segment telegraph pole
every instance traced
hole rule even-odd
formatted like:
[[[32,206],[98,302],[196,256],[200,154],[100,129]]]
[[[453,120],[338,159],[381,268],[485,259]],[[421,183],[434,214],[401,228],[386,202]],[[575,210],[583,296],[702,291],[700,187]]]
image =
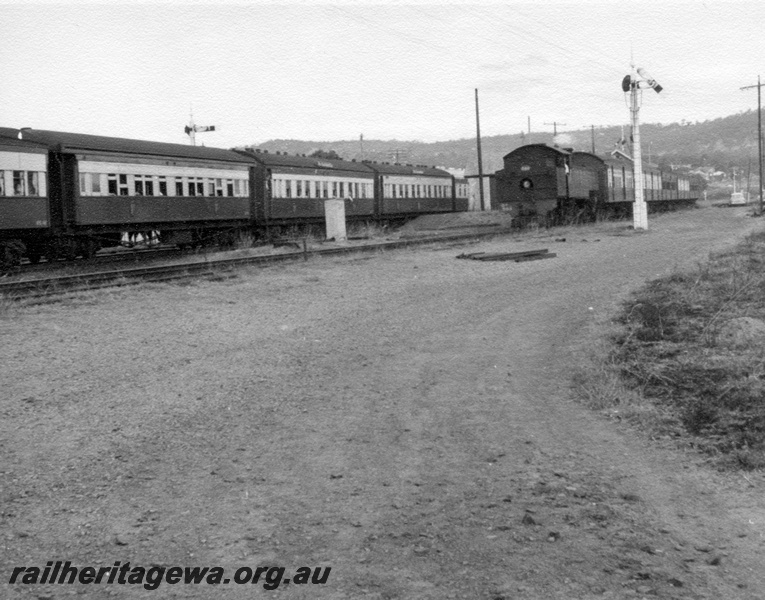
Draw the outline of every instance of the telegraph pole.
[[[548,125],[553,125],[554,129],[554,136],[557,136],[557,127],[558,125],[565,126],[567,125],[564,123],[560,123],[553,121],[555,122],[550,123],[546,122],[543,124]]]
[[[595,154],[595,132],[594,125],[591,125],[591,143],[592,141],[591,152],[593,154]]]
[[[388,156],[394,159],[395,163],[398,163],[400,158],[408,154],[408,150],[397,148],[387,152],[387,156]]]
[[[481,211],[485,210],[484,186],[483,175],[480,127],[479,113],[478,94],[478,90],[476,87],[475,92],[476,114],[477,142],[477,153],[479,177],[479,186],[481,207]]]
[[[761,89],[762,85],[760,81],[760,77],[758,74],[758,81],[757,86],[753,85],[740,88],[742,91],[756,87],[758,92],[758,150],[759,172],[759,189],[758,212],[759,216],[763,214],[763,144],[762,131],[761,108]]]

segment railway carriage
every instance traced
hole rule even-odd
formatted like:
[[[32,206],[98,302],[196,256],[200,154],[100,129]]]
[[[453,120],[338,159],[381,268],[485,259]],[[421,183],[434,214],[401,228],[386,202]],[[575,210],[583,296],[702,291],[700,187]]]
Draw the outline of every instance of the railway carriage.
[[[24,252],[34,260],[39,259],[39,252],[50,231],[50,211],[48,193],[47,166],[47,149],[37,144],[14,137],[0,137],[0,265],[11,266],[18,264]]]
[[[368,161],[364,163],[373,170],[376,176],[376,196],[378,200],[377,214],[381,218],[389,218],[404,217],[419,214],[451,212],[457,210],[455,200],[454,177],[447,172],[437,168],[418,165],[380,163]]]
[[[50,228],[47,254],[71,257],[78,255],[90,256],[101,247],[118,243],[124,234],[161,230],[166,240],[182,244],[192,244],[209,235],[247,226],[251,218],[249,186],[250,161],[229,150],[30,129],[23,132],[24,138],[47,149],[49,166]]]
[[[455,203],[454,207],[455,211],[462,212],[469,210],[469,184],[466,178],[454,177],[454,193]]]
[[[253,189],[254,215],[256,222],[265,225],[282,225],[300,222],[319,222],[325,218],[324,201],[328,199],[345,199],[346,216],[351,219],[375,217],[374,174],[365,164],[352,161],[305,156],[247,148],[239,152],[251,161],[253,168]]]
[[[650,207],[654,210],[694,203],[698,196],[698,191],[691,178],[683,174],[659,169],[657,166],[649,164],[643,167],[643,176],[644,198]],[[608,192],[606,196],[606,202],[613,205],[624,203],[624,209],[635,200],[635,179],[632,161],[627,157],[605,159],[607,174]]]

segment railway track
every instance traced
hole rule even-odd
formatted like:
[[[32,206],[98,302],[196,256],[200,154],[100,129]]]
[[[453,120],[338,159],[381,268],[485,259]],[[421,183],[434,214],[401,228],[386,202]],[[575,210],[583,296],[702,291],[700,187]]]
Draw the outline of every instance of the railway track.
[[[320,257],[382,251],[428,244],[461,242],[499,234],[507,231],[493,229],[489,231],[472,231],[468,233],[457,233],[441,236],[430,236],[337,248],[297,250],[280,254],[203,260],[183,264],[142,266],[56,276],[16,281],[0,282],[0,296],[16,300],[42,299],[69,293],[112,287],[118,287],[146,282],[164,282],[218,275],[238,267],[258,265],[265,266],[289,261],[306,260],[311,257]]]

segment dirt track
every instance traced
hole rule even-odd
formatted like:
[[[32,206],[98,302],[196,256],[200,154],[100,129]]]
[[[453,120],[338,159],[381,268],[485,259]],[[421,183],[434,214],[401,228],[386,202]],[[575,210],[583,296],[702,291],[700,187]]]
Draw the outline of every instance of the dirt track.
[[[647,279],[696,262],[762,223],[744,216],[744,209],[706,209],[653,218],[650,232],[632,233],[613,225],[535,236],[507,237],[469,247],[471,252],[549,248],[557,259],[525,263],[454,260],[466,248],[422,249],[247,271],[232,280],[99,293],[87,300],[9,312],[0,319],[0,472],[3,598],[176,598],[489,599],[689,598],[762,599],[765,588],[765,482],[762,475],[723,475],[708,470],[697,457],[653,444],[576,404],[568,380],[624,294]],[[301,566],[333,568],[326,585],[282,585],[274,592],[257,585],[163,585],[155,592],[128,585],[6,585],[14,566],[69,560],[78,565],[109,566],[117,560],[135,565],[285,566],[288,573]]]

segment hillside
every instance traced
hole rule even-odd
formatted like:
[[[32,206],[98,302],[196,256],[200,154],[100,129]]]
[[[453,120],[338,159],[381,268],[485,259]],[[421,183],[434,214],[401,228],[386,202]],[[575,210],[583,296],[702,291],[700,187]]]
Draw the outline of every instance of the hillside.
[[[644,156],[659,164],[678,164],[729,171],[734,167],[745,173],[750,167],[756,172],[757,146],[757,112],[750,110],[736,115],[695,123],[685,122],[666,124],[640,124]],[[433,143],[397,140],[363,140],[363,147],[359,140],[324,141],[270,140],[256,147],[271,151],[285,151],[289,153],[309,154],[317,150],[333,150],[346,159],[385,161],[421,164],[467,169],[468,174],[477,172],[476,143],[474,137]],[[553,143],[553,132],[533,132],[529,134],[516,134],[482,137],[482,148],[484,172],[492,172],[502,168],[502,156],[525,143]],[[557,141],[562,146],[591,152],[593,131],[588,129],[560,132]],[[594,128],[596,154],[609,153],[622,136],[622,126]],[[629,137],[629,127],[624,127],[625,136]]]

